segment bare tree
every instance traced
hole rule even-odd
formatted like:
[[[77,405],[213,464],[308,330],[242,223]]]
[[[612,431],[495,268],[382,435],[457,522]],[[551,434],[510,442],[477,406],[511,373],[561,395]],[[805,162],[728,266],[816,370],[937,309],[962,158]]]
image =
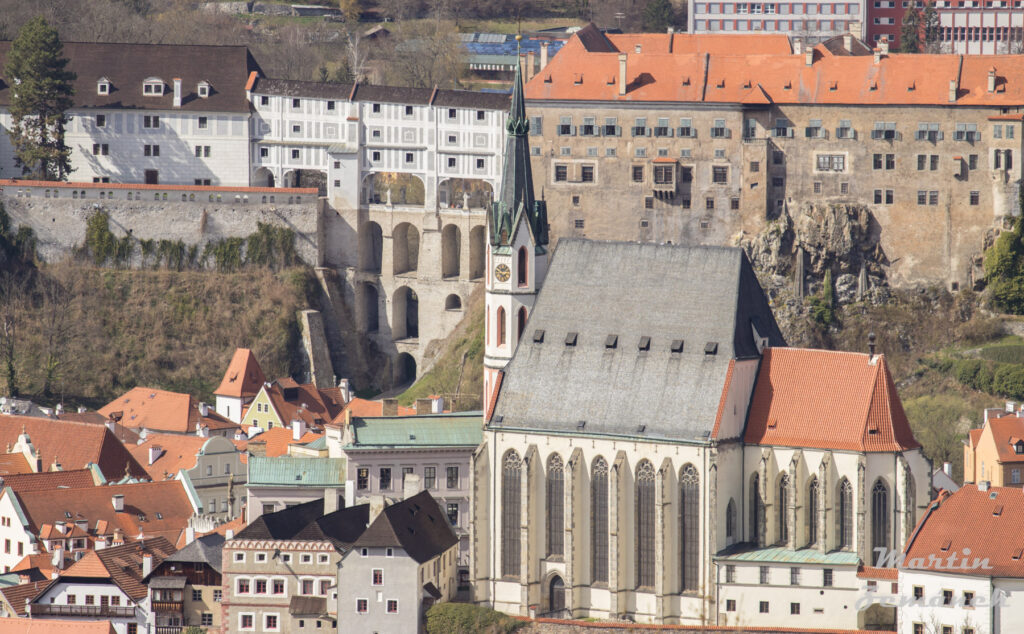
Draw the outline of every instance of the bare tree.
[[[390,38],[385,71],[385,82],[389,84],[428,88],[435,86],[450,88],[458,87],[460,77],[466,65],[467,51],[456,35],[455,30],[449,21],[431,20],[401,25]]]
[[[5,377],[6,394],[11,397],[19,396],[19,359],[21,328],[24,313],[26,286],[26,277],[7,271],[0,274],[0,372]]]
[[[71,338],[72,325],[71,312],[78,277],[73,270],[63,269],[67,274],[63,282],[48,276],[40,278],[40,309],[38,313],[42,330],[41,334],[44,345],[42,369],[43,373],[43,385],[42,390],[45,397],[52,397],[55,383],[61,378],[61,372],[67,357],[66,350]]]

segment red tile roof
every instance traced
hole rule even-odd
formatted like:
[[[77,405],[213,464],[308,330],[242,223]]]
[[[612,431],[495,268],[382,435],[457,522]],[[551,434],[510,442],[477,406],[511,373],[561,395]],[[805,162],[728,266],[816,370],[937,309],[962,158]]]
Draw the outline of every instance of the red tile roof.
[[[109,579],[136,602],[148,596],[147,586],[143,582],[143,558],[146,553],[152,556],[152,568],[155,569],[161,561],[176,551],[172,543],[162,536],[143,541],[89,552],[83,558],[64,573],[62,577],[78,577],[100,579]]]
[[[963,574],[977,576],[1024,578],[1024,534],[1019,530],[1024,523],[1024,492],[1019,488],[994,487],[982,492],[975,484],[966,484],[953,494],[943,493],[929,508],[919,523],[905,550],[904,568],[940,570],[948,574]],[[965,548],[970,550],[970,560],[988,560],[989,569],[973,568],[969,570],[958,569]],[[943,567],[937,561],[946,564],[950,555],[957,554],[957,568]]]
[[[873,55],[835,55],[821,44],[813,49],[813,65],[807,66],[805,53],[793,54],[785,36],[675,34],[671,53],[668,35],[638,34],[609,35],[602,40],[588,32],[590,25],[572,37],[555,58],[526,85],[527,100],[554,100],[809,104],[949,105],[949,81],[959,82],[955,105],[1013,106],[1024,104],[1024,71],[1014,55],[965,56],[950,54],[888,54],[875,63]],[[619,95],[619,54],[626,54],[626,93]],[[997,68],[996,90],[990,94],[987,89],[989,67]]]
[[[0,455],[0,476],[5,476],[11,474],[26,474],[33,473],[32,468],[28,461],[21,452],[17,453],[4,454]]]
[[[292,429],[281,427],[276,427],[259,434],[249,439],[249,444],[266,443],[265,455],[268,457],[276,457],[288,454],[288,447],[292,444],[305,444],[313,441],[321,437],[324,433],[317,433],[308,431],[297,441],[293,439],[294,433]]]
[[[29,523],[29,530],[37,535],[43,525],[62,521],[70,524],[82,519],[87,520],[90,532],[95,531],[98,522],[106,521],[107,535],[112,534],[115,528],[121,528],[126,540],[135,540],[141,532],[146,538],[162,536],[174,543],[194,512],[180,480],[160,482],[114,485],[81,489],[59,489],[47,491],[33,491],[30,495],[16,494]],[[112,496],[124,494],[124,511],[116,512],[113,507]]]
[[[345,406],[340,388],[318,388],[313,384],[299,384],[288,377],[273,382],[266,387],[267,395],[284,425],[290,425],[292,420],[301,419],[309,425],[321,426],[330,422],[342,412]]]
[[[890,568],[866,566],[860,566],[857,572],[857,577],[866,579],[885,580],[896,581],[898,578],[898,569],[894,568]]]
[[[718,438],[719,430],[732,380],[735,367],[735,359],[730,359],[720,399],[719,405],[717,410],[715,423],[711,435],[712,438]]]
[[[238,427],[235,423],[216,413],[211,406],[204,417],[201,413],[200,405],[191,395],[144,387],[136,387],[98,410],[101,415],[117,418],[120,412],[119,423],[126,427],[185,434],[194,433],[200,424],[215,429]]]
[[[86,487],[92,487],[96,485],[92,471],[87,468],[67,471],[57,471],[0,476],[0,486],[9,487],[18,492],[24,492],[54,489],[74,489]]]
[[[914,438],[883,355],[877,355],[873,362],[868,354],[793,348],[767,348],[764,353],[755,386],[744,439],[747,444],[771,445],[876,452],[901,451],[921,447]]]
[[[116,631],[110,621],[84,621],[80,619],[59,620],[47,618],[43,619],[7,618],[0,618],[0,631],[21,634],[116,634]],[[22,606],[20,614],[24,614],[24,606]]]
[[[333,423],[337,425],[343,425],[346,414],[350,413],[352,417],[379,417],[383,415],[383,402],[378,400],[371,400],[355,397],[348,402],[340,413],[333,418]],[[414,407],[409,407],[398,405],[398,416],[415,415],[416,411]]]
[[[135,477],[146,477],[146,471],[131,455],[125,447],[106,426],[65,420],[18,416],[0,416],[0,447],[13,446],[24,428],[34,447],[39,451],[43,469],[48,469],[54,461],[59,462],[64,470],[81,469],[91,463],[96,464],[107,479],[120,479],[127,471]]]
[[[984,430],[985,429],[980,428],[976,429],[969,430],[968,434],[971,447],[976,448],[977,447]]]
[[[252,351],[245,348],[236,349],[221,383],[213,394],[230,397],[254,397],[266,379],[262,370]]]
[[[197,453],[209,439],[194,435],[166,434],[147,434],[146,440],[141,444],[135,445],[128,450],[145,469],[153,481],[161,481],[175,477],[180,470],[194,468],[197,462]],[[156,461],[150,466],[149,459],[150,449],[157,447],[162,451]]]
[[[50,582],[50,580],[33,582],[0,588],[5,600],[18,615],[26,615],[26,599],[33,599],[47,587]],[[0,619],[0,626],[4,623],[4,619]],[[22,622],[19,618],[18,623]]]
[[[1014,445],[1024,438],[1024,418],[1014,415],[992,419],[990,418],[986,425],[992,436],[997,451],[999,463],[1024,462],[1024,454],[1016,453]]]

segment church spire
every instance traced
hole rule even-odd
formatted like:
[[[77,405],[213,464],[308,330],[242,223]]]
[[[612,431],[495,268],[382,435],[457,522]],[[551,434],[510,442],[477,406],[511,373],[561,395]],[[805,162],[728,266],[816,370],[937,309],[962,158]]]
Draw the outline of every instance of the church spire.
[[[536,201],[534,197],[528,137],[529,133],[529,121],[526,115],[521,66],[517,62],[510,111],[506,126],[508,135],[505,153],[500,197],[492,203],[490,229],[490,241],[493,246],[504,246],[510,243],[514,229],[524,215],[530,226],[537,247],[548,244],[546,205],[544,201]]]

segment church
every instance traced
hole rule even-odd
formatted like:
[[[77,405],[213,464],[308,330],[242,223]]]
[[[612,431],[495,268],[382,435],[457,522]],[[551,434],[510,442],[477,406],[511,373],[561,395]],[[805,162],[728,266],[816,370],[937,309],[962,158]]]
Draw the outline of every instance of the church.
[[[747,257],[741,249],[562,239],[549,254],[546,202],[534,199],[528,145],[529,125],[517,72],[510,115],[501,194],[489,213],[486,295],[484,437],[473,461],[472,576],[473,601],[510,614],[624,620],[642,623],[777,626],[852,628],[895,623],[895,611],[872,602],[870,591],[887,596],[895,573],[875,566],[879,551],[901,548],[931,498],[930,465],[913,436],[885,360],[871,342],[866,353],[788,348]]]

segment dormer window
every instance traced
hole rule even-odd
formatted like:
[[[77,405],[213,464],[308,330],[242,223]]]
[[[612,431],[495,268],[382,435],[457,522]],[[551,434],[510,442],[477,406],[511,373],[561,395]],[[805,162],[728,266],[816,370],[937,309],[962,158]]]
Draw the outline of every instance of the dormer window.
[[[151,77],[144,80],[143,90],[143,94],[147,96],[162,96],[164,93],[164,89],[165,83],[160,79],[155,77]]]
[[[1015,443],[1015,453],[1018,454],[1024,454],[1024,440],[1020,440]]]
[[[199,98],[205,98],[209,97],[211,88],[209,83],[205,81],[201,81],[198,85],[197,91]]]
[[[100,78],[97,83],[97,95],[106,95],[110,94],[110,90],[111,86],[110,82],[105,78]]]

